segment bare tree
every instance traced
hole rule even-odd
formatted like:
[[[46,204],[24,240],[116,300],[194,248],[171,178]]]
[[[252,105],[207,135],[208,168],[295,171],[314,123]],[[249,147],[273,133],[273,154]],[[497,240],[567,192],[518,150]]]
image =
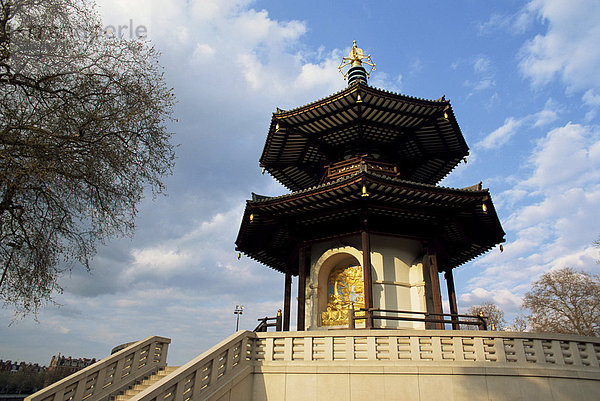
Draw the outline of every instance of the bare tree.
[[[485,302],[480,305],[471,306],[468,311],[468,315],[480,316],[480,313],[485,317],[487,322],[488,328],[493,324],[497,330],[502,330],[506,327],[506,322],[504,319],[504,313],[502,309],[494,303],[490,302]]]
[[[60,288],[57,284],[59,274],[79,262],[89,269],[91,256],[95,253],[95,245],[117,235],[131,235],[138,202],[148,186],[155,196],[164,190],[162,178],[172,172],[174,154],[166,124],[171,118],[174,99],[171,89],[166,87],[155,50],[142,41],[109,37],[103,32],[101,21],[88,0],[0,0],[0,270],[0,296],[4,305],[12,305],[16,313],[34,312]]]
[[[513,322],[509,325],[505,327],[506,332],[507,331],[522,332],[528,331],[528,328],[527,317],[521,314],[517,314],[514,318]]]
[[[551,271],[542,275],[540,279],[533,283],[531,290],[525,296],[523,300],[523,307],[533,312],[528,317],[530,327],[532,331],[541,332],[551,332],[589,336],[600,336],[600,275],[591,275],[582,271],[576,271],[568,266],[559,270]]]

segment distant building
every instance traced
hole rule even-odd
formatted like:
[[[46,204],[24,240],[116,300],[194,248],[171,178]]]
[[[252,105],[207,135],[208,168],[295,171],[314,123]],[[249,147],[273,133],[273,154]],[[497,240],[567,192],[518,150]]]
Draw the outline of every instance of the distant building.
[[[56,356],[52,356],[48,370],[50,372],[56,372],[65,373],[65,376],[69,375],[92,364],[96,362],[95,358],[90,359],[88,358],[76,358],[61,356],[60,353]]]
[[[44,366],[41,366],[37,363],[13,362],[10,360],[6,361],[0,360],[0,372],[10,372],[14,373],[18,372],[39,373],[46,372],[48,368]]]
[[[0,401],[18,401],[23,400],[26,396],[39,390],[43,387],[48,368],[35,363],[17,362],[0,360]]]
[[[52,356],[48,370],[48,374],[45,382],[45,386],[57,381],[74,373],[96,362],[96,358],[77,358],[61,356],[60,353],[58,355]]]

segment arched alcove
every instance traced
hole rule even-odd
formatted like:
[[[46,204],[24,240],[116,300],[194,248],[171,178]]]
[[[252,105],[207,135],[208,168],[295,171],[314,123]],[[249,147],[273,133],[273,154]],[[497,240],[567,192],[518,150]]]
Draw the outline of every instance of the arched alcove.
[[[311,296],[313,305],[312,311],[311,326],[324,328],[328,327],[347,326],[347,310],[351,303],[355,302],[355,307],[364,307],[364,294],[362,265],[358,262],[362,255],[359,251],[351,247],[347,247],[343,249],[331,249],[324,253],[317,261],[311,278],[312,290]],[[325,313],[325,321],[321,320]]]

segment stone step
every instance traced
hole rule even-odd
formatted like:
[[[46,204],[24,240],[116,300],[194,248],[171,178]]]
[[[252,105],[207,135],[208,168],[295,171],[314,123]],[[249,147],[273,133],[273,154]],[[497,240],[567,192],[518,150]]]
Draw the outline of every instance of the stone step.
[[[179,368],[178,366],[168,366],[153,375],[144,380],[140,383],[135,385],[131,388],[116,396],[114,401],[126,401],[162,379],[170,374]]]

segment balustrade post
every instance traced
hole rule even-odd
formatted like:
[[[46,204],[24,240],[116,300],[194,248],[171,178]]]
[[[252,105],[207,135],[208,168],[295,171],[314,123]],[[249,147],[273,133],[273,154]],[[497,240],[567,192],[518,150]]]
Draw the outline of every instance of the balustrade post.
[[[586,345],[586,350],[588,357],[588,361],[591,367],[599,367],[600,365],[600,361],[599,361],[593,344],[588,342]]]
[[[135,373],[139,368],[139,364],[141,352],[141,348],[134,352],[134,355],[131,362],[130,373],[131,374],[135,374]]]
[[[61,386],[63,387],[58,390],[57,390],[55,394],[54,393],[53,401],[62,401],[62,399],[64,395],[64,386]]]
[[[184,382],[181,379],[177,384],[175,390],[175,392],[173,400],[176,401],[183,401]]]
[[[514,342],[514,349],[516,361],[519,364],[526,364],[527,362],[527,358],[525,353],[524,344],[524,340],[521,338],[515,338],[513,344]]]
[[[96,382],[93,389],[92,394],[96,394],[102,390],[104,386],[105,377],[106,373],[106,366],[103,367],[103,368],[99,370],[98,375],[96,379]]]
[[[543,348],[542,341],[538,339],[534,339],[533,342],[533,349],[535,354],[535,358],[537,363],[546,363],[546,355]]]
[[[463,338],[459,336],[454,336],[452,341],[453,343],[454,355],[455,361],[457,361],[461,362],[465,360]]]
[[[570,350],[571,352],[573,365],[577,366],[581,366],[583,365],[578,345],[578,343],[574,341],[569,341]]]
[[[221,356],[217,353],[216,352],[211,362],[211,370],[209,378],[209,385],[213,385],[217,380],[218,379],[219,361],[219,356]]]
[[[503,337],[496,337],[494,340],[494,344],[495,350],[497,357],[497,361],[502,363],[506,363],[507,362],[505,346]]]
[[[565,364],[563,352],[561,345],[561,341],[559,340],[552,340],[551,343],[551,347],[555,362],[556,366],[564,366]]]
[[[203,375],[203,366],[195,369],[194,375],[192,391],[191,395],[193,399],[197,399],[199,394],[202,390],[202,383],[204,378]]]
[[[81,401],[83,397],[83,394],[85,390],[87,380],[87,376],[79,380],[77,383],[76,389],[75,389],[73,397],[71,401]]]
[[[112,386],[113,385],[119,386],[122,379],[122,371],[124,363],[125,358],[120,358],[117,362],[113,376]]]
[[[309,335],[309,336],[305,337],[304,340],[304,360],[307,361],[312,361],[313,359],[313,337]]]
[[[155,352],[155,348],[160,345],[161,349],[161,354],[160,358],[159,367],[166,367],[167,365],[167,356],[169,344],[165,342],[159,343],[158,342],[153,344],[153,348],[152,348]]]

